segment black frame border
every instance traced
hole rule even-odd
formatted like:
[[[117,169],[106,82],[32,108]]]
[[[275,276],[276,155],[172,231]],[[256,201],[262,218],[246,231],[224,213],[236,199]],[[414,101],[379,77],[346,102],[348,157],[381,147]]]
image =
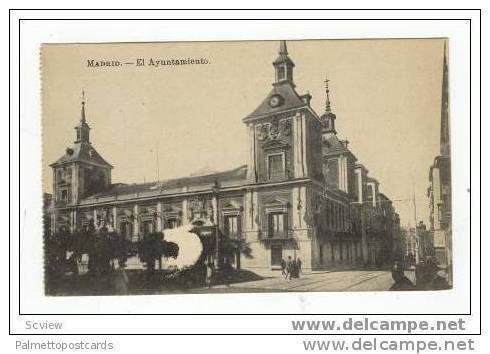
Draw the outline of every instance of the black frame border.
[[[469,55],[470,65],[470,103],[469,107],[470,121],[470,142],[471,140],[471,102],[472,96],[471,87],[472,65],[471,42],[472,36],[472,18],[335,18],[228,18],[22,18],[18,17],[18,60],[19,70],[17,78],[19,82],[18,95],[19,95],[18,106],[19,114],[18,118],[20,122],[21,106],[20,64],[21,58],[21,21],[87,21],[118,21],[122,20],[135,21],[183,21],[187,20],[196,21],[222,20],[245,21],[284,21],[303,20],[326,21],[343,21],[347,20],[364,21],[412,21],[416,20],[429,21],[469,21],[470,27],[470,51]],[[288,313],[158,313],[151,314],[95,313],[67,313],[63,314],[51,313],[22,313],[20,297],[20,216],[18,240],[19,244],[18,265],[19,273],[18,286],[19,293],[18,316],[397,316],[472,316],[472,284],[471,261],[470,266],[469,286],[470,312],[458,314],[400,313],[378,313],[374,314],[364,313],[339,314],[319,313],[312,314]],[[57,335],[94,335],[101,336],[124,335],[191,335],[195,336],[206,335],[242,335],[246,336],[265,335],[271,336],[294,335],[310,336],[315,335],[341,335],[376,336],[405,335],[401,333],[308,333],[210,333],[177,333],[173,334],[163,333],[130,334],[108,333],[58,333],[54,334],[38,333],[12,333],[10,319],[11,297],[10,289],[11,275],[10,263],[11,259],[10,238],[10,207],[9,210],[9,335],[41,335],[46,336]],[[10,120],[11,116],[10,95],[10,87],[12,78],[10,73],[11,63],[10,53],[11,37],[10,29],[12,12],[33,11],[96,11],[100,12],[109,11],[148,11],[153,10],[174,12],[179,11],[216,11],[265,11],[278,9],[123,9],[92,9],[68,9],[64,8],[52,9],[38,9],[34,8],[22,9],[9,9],[9,206],[11,201],[10,161]],[[281,11],[407,11],[479,11],[479,48],[480,86],[479,103],[480,109],[479,122],[481,128],[481,9],[475,8],[447,9],[389,9],[322,9],[281,9]],[[482,335],[481,294],[481,269],[481,168],[480,169],[480,193],[479,197],[480,205],[480,232],[479,236],[480,246],[479,251],[480,255],[479,310],[480,324],[479,333],[411,333],[411,335]],[[20,173],[20,167],[21,159],[19,154],[19,188],[18,192],[19,202],[19,217],[21,212],[20,207],[21,194]],[[470,246],[469,251],[471,260],[471,192],[470,195]],[[470,174],[470,191],[471,189],[471,143],[469,160]],[[21,148],[20,124],[18,134],[19,142],[19,152]],[[480,163],[481,167],[481,130],[480,131]]]

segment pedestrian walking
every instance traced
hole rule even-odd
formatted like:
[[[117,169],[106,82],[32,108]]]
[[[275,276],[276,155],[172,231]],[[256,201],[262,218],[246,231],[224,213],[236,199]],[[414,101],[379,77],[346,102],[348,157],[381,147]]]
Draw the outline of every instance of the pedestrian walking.
[[[300,258],[298,257],[296,262],[298,271],[298,277],[299,279],[299,274],[303,273],[302,272],[302,263]]]
[[[292,261],[292,265],[291,278],[298,278],[298,270],[297,263],[296,259],[293,259]]]
[[[291,256],[288,256],[288,259],[286,265],[286,278],[289,282],[291,279],[291,277],[293,269],[293,265]]]
[[[281,259],[281,267],[282,271],[281,275],[285,277],[286,278],[287,278],[286,263],[287,262],[283,259]]]

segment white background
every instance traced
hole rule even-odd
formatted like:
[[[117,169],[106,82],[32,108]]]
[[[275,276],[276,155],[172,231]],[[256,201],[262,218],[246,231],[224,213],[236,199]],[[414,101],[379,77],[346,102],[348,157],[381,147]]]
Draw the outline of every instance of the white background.
[[[479,157],[479,20],[476,12],[340,12],[293,12],[204,13],[125,12],[119,13],[69,12],[51,13],[17,13],[24,18],[50,17],[90,18],[129,17],[155,18],[168,17],[256,17],[378,18],[473,18],[472,29],[472,141],[469,140],[469,87],[470,83],[469,62],[469,22],[457,21],[245,21],[236,22],[206,21],[31,21],[23,22],[21,32],[21,90],[22,112],[19,120],[17,105],[17,21],[11,18],[12,48],[10,129],[11,137],[11,230],[11,330],[15,333],[25,333],[24,320],[48,320],[63,319],[66,333],[174,333],[178,332],[211,333],[290,333],[289,316],[129,316],[17,316],[18,281],[17,264],[19,223],[18,206],[18,141],[19,121],[21,130],[21,226],[21,312],[27,313],[301,313],[465,313],[469,311],[469,264],[472,263],[472,318],[468,318],[470,331],[479,332]],[[425,37],[450,37],[450,101],[453,177],[453,238],[455,274],[455,288],[449,292],[411,293],[311,293],[289,294],[164,295],[160,296],[45,298],[42,289],[42,254],[40,182],[40,114],[39,43],[44,42],[78,42],[259,39],[375,38]],[[469,257],[469,172],[468,167],[470,142],[472,146],[472,258]],[[235,351],[241,352],[252,348],[236,344]],[[24,217],[34,210],[38,210],[38,217]],[[285,344],[294,338],[273,340]],[[405,319],[420,316],[399,316]],[[203,341],[215,341],[198,337]]]

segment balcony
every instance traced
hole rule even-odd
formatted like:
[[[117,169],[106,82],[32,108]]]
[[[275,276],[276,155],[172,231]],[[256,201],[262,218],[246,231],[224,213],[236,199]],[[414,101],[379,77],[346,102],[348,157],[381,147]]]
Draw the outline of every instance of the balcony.
[[[259,233],[259,240],[267,242],[268,241],[281,241],[290,240],[294,239],[294,234],[293,230],[289,230],[279,233],[275,233],[271,235],[269,232],[263,231]]]

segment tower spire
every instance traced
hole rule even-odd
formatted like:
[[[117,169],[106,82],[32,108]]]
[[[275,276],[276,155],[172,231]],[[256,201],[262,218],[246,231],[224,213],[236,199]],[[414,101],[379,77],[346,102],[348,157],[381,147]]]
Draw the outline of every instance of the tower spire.
[[[281,40],[280,43],[279,51],[279,55],[283,55],[287,56],[288,54],[286,42],[285,40]]]
[[[85,92],[86,91],[82,90],[81,112],[80,120],[78,125],[75,127],[76,133],[76,139],[75,143],[84,142],[90,143],[90,128],[86,121],[85,104]]]
[[[329,94],[329,84],[328,84],[330,80],[329,80],[327,76],[326,76],[324,81],[325,85],[326,98],[325,105],[325,113],[331,113],[331,106]]]
[[[441,120],[440,143],[440,154],[443,156],[450,156],[450,145],[449,122],[449,103],[448,80],[448,70],[447,53],[446,40],[444,43],[443,70],[442,76],[441,105]]]
[[[81,106],[82,104],[81,113],[81,123],[86,123],[85,108],[85,92],[86,91],[82,90],[82,99]]]
[[[326,75],[324,82],[325,86],[326,97],[325,100],[325,112],[320,118],[323,123],[323,132],[326,133],[332,133],[336,134],[335,124],[336,116],[332,111],[329,93],[330,92],[329,87],[329,81],[330,81]]]

